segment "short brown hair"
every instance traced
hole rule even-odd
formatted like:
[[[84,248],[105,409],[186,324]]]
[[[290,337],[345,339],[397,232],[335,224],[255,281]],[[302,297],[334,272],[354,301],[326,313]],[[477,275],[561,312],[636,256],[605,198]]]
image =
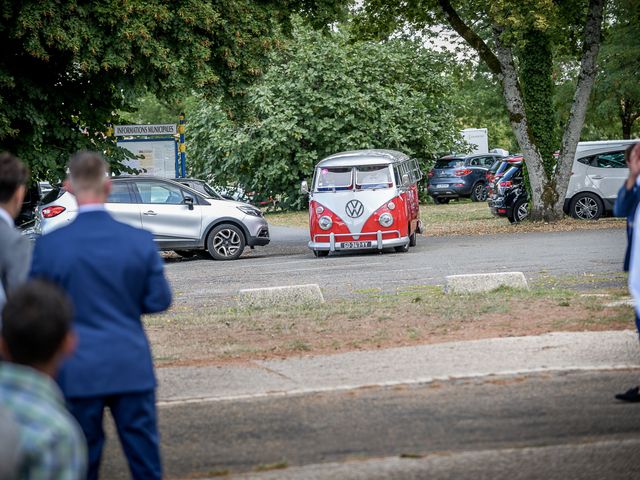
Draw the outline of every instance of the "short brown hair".
[[[0,203],[4,203],[10,200],[20,185],[26,185],[29,175],[28,168],[15,156],[7,152],[2,152],[0,155]]]
[[[71,157],[68,165],[69,169],[69,177],[74,188],[79,191],[94,190],[100,190],[109,171],[108,165],[100,153],[89,151],[79,151]]]
[[[50,361],[58,351],[65,337],[70,330],[73,316],[73,308],[71,302],[65,293],[57,286],[52,283],[41,280],[32,280],[10,293],[2,311],[2,324],[0,330],[13,363],[34,366]]]

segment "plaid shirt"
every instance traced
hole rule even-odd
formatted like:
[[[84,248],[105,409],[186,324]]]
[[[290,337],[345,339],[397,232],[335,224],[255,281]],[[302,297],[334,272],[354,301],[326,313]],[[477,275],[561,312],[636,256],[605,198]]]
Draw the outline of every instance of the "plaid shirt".
[[[84,478],[86,474],[86,447],[83,435],[74,418],[67,412],[61,392],[54,381],[47,376],[31,368],[6,362],[0,362],[0,403],[13,414],[20,428],[21,446],[21,460],[20,479],[39,480],[43,479],[72,480]]]

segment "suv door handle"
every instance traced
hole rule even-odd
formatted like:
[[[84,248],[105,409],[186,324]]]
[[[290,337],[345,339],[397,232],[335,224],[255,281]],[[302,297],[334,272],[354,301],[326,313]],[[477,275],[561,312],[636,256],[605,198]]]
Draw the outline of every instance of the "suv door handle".
[[[604,177],[600,175],[595,175],[590,178],[598,180],[600,179],[603,179]]]
[[[151,210],[150,210],[146,212],[143,212],[143,215],[152,216],[156,216],[157,214],[157,213]]]

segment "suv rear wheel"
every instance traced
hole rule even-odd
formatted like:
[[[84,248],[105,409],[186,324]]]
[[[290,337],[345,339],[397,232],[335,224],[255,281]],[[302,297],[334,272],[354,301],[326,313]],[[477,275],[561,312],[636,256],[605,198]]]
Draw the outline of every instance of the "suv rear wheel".
[[[486,201],[487,197],[487,191],[486,186],[482,183],[477,183],[477,184],[473,186],[470,199],[474,202],[482,201]]]
[[[242,253],[246,244],[243,232],[237,226],[230,224],[222,224],[213,228],[207,239],[207,249],[212,258],[219,260],[236,260]]]
[[[584,220],[597,220],[602,215],[604,206],[602,200],[597,195],[590,193],[578,193],[572,200],[570,206],[570,213],[574,218]]]
[[[518,223],[524,220],[528,215],[528,201],[525,199],[519,199],[514,205],[512,214],[508,218],[511,223]]]

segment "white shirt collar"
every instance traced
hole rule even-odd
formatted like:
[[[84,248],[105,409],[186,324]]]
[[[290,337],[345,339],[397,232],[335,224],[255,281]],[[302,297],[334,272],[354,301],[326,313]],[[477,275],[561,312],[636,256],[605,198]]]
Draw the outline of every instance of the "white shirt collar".
[[[78,207],[78,213],[82,213],[96,211],[104,211],[106,210],[104,204],[100,203],[94,203],[90,204],[86,204]]]

